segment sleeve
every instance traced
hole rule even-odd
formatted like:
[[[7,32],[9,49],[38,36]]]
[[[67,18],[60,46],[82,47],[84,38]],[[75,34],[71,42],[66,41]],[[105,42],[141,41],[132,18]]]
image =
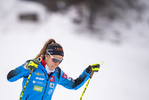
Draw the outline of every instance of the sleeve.
[[[84,83],[89,79],[90,73],[87,73],[85,69],[82,74],[77,78],[75,80],[72,78],[67,76],[67,74],[66,74],[62,71],[61,70],[60,80],[59,78],[59,83],[57,83],[63,86],[68,89],[72,89],[76,90],[80,88],[82,86],[83,86]]]
[[[7,76],[7,80],[11,82],[13,82],[23,77],[27,77],[29,75],[30,71],[30,70],[25,69],[23,66],[24,64],[20,66],[15,69],[10,71]]]

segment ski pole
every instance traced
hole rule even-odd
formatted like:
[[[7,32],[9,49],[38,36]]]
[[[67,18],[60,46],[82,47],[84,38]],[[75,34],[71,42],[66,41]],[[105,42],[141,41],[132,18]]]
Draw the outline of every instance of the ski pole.
[[[33,72],[35,68],[32,68],[29,75],[25,84],[22,92],[19,99],[20,100],[22,99],[23,95],[28,83]],[[41,62],[42,58],[40,57],[36,59],[38,62]]]
[[[23,95],[27,85],[32,74],[34,70],[33,68],[32,68],[28,77],[24,87],[19,99],[20,100],[22,99]]]
[[[85,87],[80,98],[80,100],[82,100],[82,98],[85,92],[90,81],[94,73],[92,70],[90,77],[87,82]]]
[[[90,76],[88,80],[84,89],[80,98],[80,100],[82,100],[84,94],[91,79],[94,73],[94,71],[92,71]],[[95,64],[89,65],[92,66],[99,64],[103,65],[104,63],[102,60],[101,62]]]

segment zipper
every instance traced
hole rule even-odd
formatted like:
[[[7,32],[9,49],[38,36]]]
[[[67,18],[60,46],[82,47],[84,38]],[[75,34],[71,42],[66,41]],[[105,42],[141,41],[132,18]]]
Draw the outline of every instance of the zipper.
[[[45,93],[47,89],[47,85],[50,77],[53,73],[50,73],[50,75],[48,75],[48,77],[45,90],[44,89],[44,93],[41,100],[43,100]]]
[[[49,76],[46,83],[46,86],[44,92],[44,93],[41,100],[43,100],[45,93],[47,89],[47,83],[48,85]]]
[[[27,100],[29,96],[26,96],[28,97],[24,100]]]

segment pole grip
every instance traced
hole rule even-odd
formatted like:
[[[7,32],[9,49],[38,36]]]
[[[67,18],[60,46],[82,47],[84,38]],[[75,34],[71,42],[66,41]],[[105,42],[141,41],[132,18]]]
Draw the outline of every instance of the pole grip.
[[[30,72],[32,74],[34,70],[34,68],[32,68]]]
[[[92,71],[90,75],[90,77],[91,79],[94,73],[94,71]]]

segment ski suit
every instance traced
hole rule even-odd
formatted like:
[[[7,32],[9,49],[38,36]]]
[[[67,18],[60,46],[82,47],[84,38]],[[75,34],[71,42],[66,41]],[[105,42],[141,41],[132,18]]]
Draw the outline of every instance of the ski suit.
[[[54,72],[49,75],[47,73],[46,69],[43,67],[45,66],[43,59],[38,66],[38,68],[36,68],[32,74],[28,83],[26,87],[25,91],[21,100],[51,100],[52,96],[57,84],[64,86],[64,87],[69,89],[73,89],[75,90],[79,88],[89,79],[90,73],[88,73],[84,70],[82,74],[76,79],[74,80],[73,78],[69,77],[58,67],[56,68]],[[25,69],[23,66],[24,64],[15,69],[10,71],[7,76],[8,81],[13,82],[23,77],[23,81],[22,88],[24,88],[24,86],[27,80],[28,76],[30,72],[30,70]]]

